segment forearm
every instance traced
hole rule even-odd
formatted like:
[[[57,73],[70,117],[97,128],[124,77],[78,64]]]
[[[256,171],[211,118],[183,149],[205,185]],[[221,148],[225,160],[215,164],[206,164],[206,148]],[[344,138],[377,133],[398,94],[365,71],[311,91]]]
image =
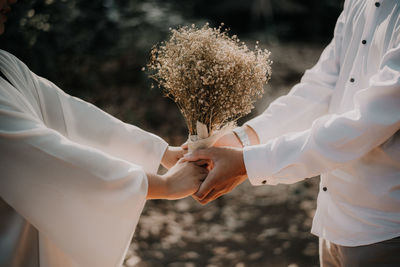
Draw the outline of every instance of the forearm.
[[[286,183],[291,183],[329,171],[349,162],[359,159],[390,138],[400,127],[400,83],[400,75],[388,75],[396,72],[392,69],[384,68],[381,74],[378,74],[371,79],[370,87],[359,91],[355,96],[354,109],[342,114],[330,114],[317,119],[310,128],[304,131],[292,133],[273,139],[265,144],[244,149],[244,156],[247,170],[250,180],[253,184],[260,184],[264,181],[269,184]]]

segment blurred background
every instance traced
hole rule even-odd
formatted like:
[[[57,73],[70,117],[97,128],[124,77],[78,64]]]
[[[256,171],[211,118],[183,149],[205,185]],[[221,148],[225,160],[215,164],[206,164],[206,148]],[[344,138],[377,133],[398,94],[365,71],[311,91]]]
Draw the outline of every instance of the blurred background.
[[[229,28],[232,35],[236,34],[252,48],[258,39],[261,46],[270,50],[274,61],[272,79],[266,87],[265,97],[257,102],[255,110],[245,118],[239,120],[240,124],[262,112],[273,99],[288,92],[293,85],[299,81],[305,70],[315,64],[322,50],[330,42],[336,20],[343,6],[343,0],[143,0],[33,0],[20,2],[15,5],[6,25],[6,33],[0,37],[0,48],[12,53],[21,59],[36,73],[52,81],[65,91],[93,103],[117,117],[161,136],[172,145],[180,145],[187,137],[187,130],[183,119],[174,103],[163,96],[159,89],[150,89],[151,81],[140,69],[147,64],[150,48],[168,37],[168,29],[193,23],[200,26],[207,22],[216,27],[222,22]],[[319,178],[312,178],[294,185],[252,187],[247,181],[229,194],[205,206],[200,205],[190,198],[178,201],[151,201],[147,203],[123,266],[169,266],[173,267],[218,266],[318,266],[318,239],[309,233],[315,209]]]

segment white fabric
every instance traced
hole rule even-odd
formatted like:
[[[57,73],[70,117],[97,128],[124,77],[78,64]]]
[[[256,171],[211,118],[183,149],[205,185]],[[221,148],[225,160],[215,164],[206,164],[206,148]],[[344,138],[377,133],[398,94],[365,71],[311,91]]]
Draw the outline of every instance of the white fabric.
[[[41,266],[119,266],[122,262],[145,202],[148,184],[145,172],[155,173],[168,143],[160,138],[131,125],[126,124],[111,116],[90,104],[66,94],[49,81],[35,75],[21,62],[9,53],[0,50],[0,68],[15,88],[0,77],[0,196],[39,230]]]
[[[344,10],[337,21],[333,39],[323,52],[317,64],[305,73],[300,83],[293,87],[289,94],[274,101],[264,113],[247,123],[251,127],[256,131],[261,141],[260,145],[244,148],[244,159],[250,182],[254,185],[288,183],[294,183],[305,178],[321,175],[320,190],[318,204],[313,223],[312,233],[339,245],[350,246],[364,245],[400,236],[400,23],[400,1],[394,0],[367,1],[363,0],[346,0]],[[380,7],[375,6],[375,2],[380,2]]]

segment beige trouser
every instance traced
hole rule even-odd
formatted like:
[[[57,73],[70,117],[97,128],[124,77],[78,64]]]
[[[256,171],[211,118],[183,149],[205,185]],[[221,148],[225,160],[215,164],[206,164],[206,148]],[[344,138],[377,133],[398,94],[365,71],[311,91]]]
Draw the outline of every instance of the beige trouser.
[[[319,250],[321,267],[400,267],[400,237],[399,237],[385,241],[376,243],[369,245],[353,247],[340,246],[323,239],[319,239]]]

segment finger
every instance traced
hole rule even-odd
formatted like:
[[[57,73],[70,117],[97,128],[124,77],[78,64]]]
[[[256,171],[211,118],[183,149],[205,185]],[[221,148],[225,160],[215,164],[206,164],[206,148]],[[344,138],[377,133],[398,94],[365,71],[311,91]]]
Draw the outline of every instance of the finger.
[[[208,170],[209,170],[209,168],[211,161],[205,160],[200,160],[192,163],[196,164],[198,166],[205,168]]]
[[[195,200],[200,203],[198,197],[194,194],[192,194],[191,197]]]
[[[184,150],[188,150],[188,142],[187,141],[181,145],[181,148]]]
[[[214,168],[214,164],[212,160],[197,160],[199,161],[194,161],[189,163],[193,163],[198,166],[201,167],[205,168],[209,172]],[[178,163],[180,163],[189,162],[184,159],[186,158],[183,158],[179,159]]]
[[[209,193],[208,195],[201,199],[198,199],[198,202],[203,205],[207,204],[209,201],[207,201],[208,197],[212,195],[214,195],[215,190],[213,188]]]
[[[183,156],[182,158],[181,158],[176,162],[179,164],[181,164],[187,162],[184,158]]]
[[[195,194],[198,199],[201,200],[204,198],[213,190],[215,181],[214,182],[215,176],[213,172],[210,172],[206,178],[201,184],[199,189]]]
[[[227,193],[225,191],[213,190],[203,199],[198,201],[203,205],[204,205],[212,201],[213,201],[223,195]]]
[[[199,160],[194,162],[192,162],[199,166],[202,166],[208,164],[209,161],[207,160]]]
[[[194,151],[191,153],[185,154],[183,158],[187,161],[196,161],[204,159],[205,160],[210,160],[212,157],[212,153],[213,149],[211,148],[207,149],[201,149]]]
[[[182,158],[184,156],[185,152],[183,149],[178,149],[176,152],[176,159],[178,160]]]

